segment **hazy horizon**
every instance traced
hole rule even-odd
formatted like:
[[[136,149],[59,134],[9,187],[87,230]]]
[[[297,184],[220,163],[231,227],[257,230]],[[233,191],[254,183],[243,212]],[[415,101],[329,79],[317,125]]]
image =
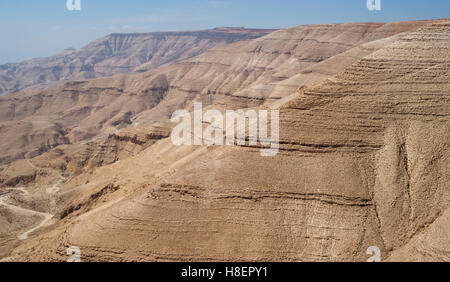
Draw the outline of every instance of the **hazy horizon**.
[[[68,48],[80,48],[94,40],[112,33],[135,33],[169,31],[204,30],[219,27],[235,27],[276,29],[308,24],[328,24],[350,22],[388,22],[448,18],[450,9],[450,1],[440,0],[399,0],[395,1],[381,0],[382,6],[381,11],[368,11],[365,0],[335,1],[329,0],[313,1],[299,1],[287,0],[282,3],[266,0],[257,1],[253,0],[242,1],[232,0],[200,0],[188,1],[174,0],[165,2],[136,0],[129,1],[81,0],[81,11],[69,11],[66,7],[66,0],[52,0],[32,1],[18,0],[0,3],[0,34],[5,44],[0,45],[0,64],[19,62],[34,58],[52,56]]]

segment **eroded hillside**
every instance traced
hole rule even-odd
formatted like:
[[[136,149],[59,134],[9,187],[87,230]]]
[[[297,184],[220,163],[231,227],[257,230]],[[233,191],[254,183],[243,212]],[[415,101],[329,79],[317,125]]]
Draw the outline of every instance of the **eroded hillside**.
[[[179,32],[167,32],[135,34],[112,34],[94,41],[81,49],[68,49],[55,56],[44,58],[38,58],[18,63],[0,65],[0,95],[5,93],[18,91],[27,88],[36,88],[40,89],[54,87],[66,81],[80,80],[114,75],[124,73],[140,72],[158,67],[176,61],[196,56],[209,49],[218,45],[257,38],[269,33],[274,30],[266,30],[235,28],[217,28],[212,30]]]
[[[0,163],[8,163],[17,159],[33,157],[59,145],[85,141],[102,134],[109,134],[128,126],[147,126],[159,121],[166,121],[175,110],[185,108],[190,109],[192,101],[201,99],[205,105],[221,105],[225,108],[243,108],[263,105],[266,101],[272,103],[294,93],[299,86],[316,83],[338,72],[358,59],[392,40],[392,36],[425,25],[426,21],[399,23],[367,23],[303,26],[277,31],[263,37],[248,41],[242,41],[210,49],[198,56],[157,69],[134,75],[122,75],[98,79],[70,82],[59,88],[51,90],[13,93],[0,97],[0,134],[10,136],[0,144]]]
[[[1,171],[4,183],[30,174],[33,179],[18,179],[18,184],[27,183],[28,196],[21,190],[10,190],[2,214],[6,227],[1,236],[6,260],[58,261],[67,259],[66,250],[70,245],[80,247],[83,260],[128,261],[209,261],[365,261],[367,247],[379,246],[384,260],[449,261],[449,205],[450,75],[450,22],[438,21],[433,23],[363,24],[301,27],[279,31],[246,43],[241,42],[211,50],[195,58],[143,74],[88,81],[69,85],[43,97],[65,93],[79,102],[96,92],[103,99],[115,97],[124,109],[144,89],[151,89],[152,107],[130,114],[125,129],[101,136],[105,128],[96,129],[90,142],[71,141],[28,160],[15,161]],[[271,107],[280,109],[280,153],[274,157],[261,157],[259,147],[243,146],[174,146],[168,136],[166,121],[171,111],[180,107],[190,109],[191,101],[201,101],[213,108]],[[54,215],[47,225],[31,233],[29,240],[21,241],[15,238],[39,222],[43,214],[30,214],[15,222],[12,205]],[[89,110],[88,121],[95,125],[97,115]],[[32,99],[36,94],[27,93],[15,99]],[[52,110],[52,103],[48,101],[46,109]],[[229,54],[212,56],[213,52]],[[77,124],[88,123],[81,118]],[[327,40],[320,37],[328,32]],[[312,51],[304,58],[306,50]],[[314,34],[314,40],[306,40]]]

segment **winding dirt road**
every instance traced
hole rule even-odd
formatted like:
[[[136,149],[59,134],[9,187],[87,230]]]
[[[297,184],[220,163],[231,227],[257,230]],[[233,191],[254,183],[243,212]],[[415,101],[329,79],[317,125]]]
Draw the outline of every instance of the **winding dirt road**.
[[[36,226],[19,235],[18,237],[20,240],[24,240],[28,238],[28,235],[35,231],[44,226],[52,219],[54,215],[33,210],[24,208],[7,203],[7,199],[8,199],[11,191],[17,191],[21,192],[25,196],[30,196],[29,192],[23,187],[16,188],[6,188],[7,191],[10,191],[0,197],[0,205],[3,205],[14,211],[18,212],[27,213],[33,215],[38,215],[44,219]],[[46,192],[51,195],[55,194],[60,191],[60,186],[66,179],[57,171],[59,179],[56,183],[46,189]],[[38,170],[39,168],[34,165],[28,158],[27,160],[28,164],[35,169]],[[54,200],[54,198],[51,199]]]
[[[43,217],[43,220],[36,226],[19,235],[18,237],[20,240],[24,240],[28,238],[28,235],[40,228],[46,225],[53,217],[53,215],[46,213],[40,212],[33,210],[24,208],[10,204],[6,202],[9,197],[10,192],[6,194],[1,196],[0,197],[0,205],[3,205],[12,210],[17,212],[26,213]],[[19,188],[9,188],[6,190],[13,191],[19,191],[25,195],[25,196],[29,196],[28,192],[25,188],[21,187]]]

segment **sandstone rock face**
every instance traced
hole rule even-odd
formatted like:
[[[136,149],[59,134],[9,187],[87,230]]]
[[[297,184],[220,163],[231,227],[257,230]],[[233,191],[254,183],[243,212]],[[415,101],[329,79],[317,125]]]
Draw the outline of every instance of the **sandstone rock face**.
[[[35,232],[30,239],[19,244],[11,237],[27,229],[29,222],[7,227],[1,238],[16,249],[7,251],[4,260],[37,261],[65,261],[67,246],[80,247],[84,261],[366,261],[368,247],[378,246],[384,261],[450,261],[449,241],[450,111],[450,21],[444,21],[385,24],[355,24],[300,27],[278,31],[258,39],[214,48],[196,57],[141,74],[114,77],[69,84],[53,92],[25,93],[4,96],[22,106],[41,93],[48,112],[59,118],[56,110],[83,102],[87,108],[107,98],[109,110],[126,109],[118,115],[100,115],[92,110],[78,121],[68,137],[71,144],[60,145],[28,161],[28,171],[21,174],[37,174],[28,185],[32,193],[23,205],[40,195],[54,172],[62,172],[68,181],[57,185],[60,191],[47,197],[52,204],[43,211],[54,213],[52,225]],[[190,108],[193,101],[202,101],[211,108],[276,108],[280,110],[280,153],[274,157],[261,157],[259,146],[175,146],[166,136],[170,126],[165,122],[173,109]],[[15,179],[25,165],[21,159],[3,167],[0,179]],[[130,105],[142,105],[141,95],[146,97],[148,108],[133,112]],[[105,128],[85,129],[99,124],[106,124],[117,131],[111,132]],[[16,111],[17,122],[27,119],[26,111]],[[88,142],[77,142],[89,134],[95,137]],[[4,118],[15,121],[11,110]],[[51,96],[65,103],[53,104]],[[37,107],[36,113],[44,113],[44,107]],[[21,202],[11,196],[12,205]]]
[[[428,23],[424,21],[401,23],[373,23],[303,26],[277,31],[263,37],[248,41],[242,41],[209,49],[198,56],[139,74],[118,76],[89,80],[68,82],[62,87],[51,90],[14,93],[0,97],[0,133],[9,135],[8,139],[2,142],[0,150],[0,163],[7,163],[23,157],[33,157],[61,144],[72,143],[82,140],[88,140],[98,135],[112,133],[127,126],[137,126],[150,125],[158,121],[166,121],[175,110],[185,108],[190,109],[193,101],[201,101],[206,105],[220,105],[224,108],[231,109],[252,107],[274,102],[295,93],[298,87],[315,84],[340,71],[364,55],[374,51],[392,40],[392,36]],[[114,50],[124,48],[125,42],[120,41],[113,44]],[[119,56],[115,56],[110,60],[118,60]],[[239,32],[225,31],[234,34]],[[224,33],[220,30],[215,32]]]
[[[213,30],[185,32],[169,32],[134,34],[112,34],[104,38],[99,39],[78,50],[74,49],[68,49],[53,57],[33,59],[19,63],[0,65],[0,94],[17,91],[27,88],[48,88],[59,84],[65,81],[79,80],[152,69],[175,61],[193,57],[215,46],[245,40],[257,38],[273,31],[273,30],[218,28]]]

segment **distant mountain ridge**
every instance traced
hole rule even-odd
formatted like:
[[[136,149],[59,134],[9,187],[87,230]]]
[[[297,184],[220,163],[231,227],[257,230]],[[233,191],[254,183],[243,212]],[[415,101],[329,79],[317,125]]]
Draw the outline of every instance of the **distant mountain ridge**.
[[[176,61],[196,56],[209,49],[218,45],[231,43],[239,41],[253,39],[266,35],[274,30],[262,29],[228,28],[229,27],[209,30],[169,32],[135,33],[115,33],[96,40],[80,49],[69,48],[54,56],[43,58],[37,58],[17,63],[11,63],[0,65],[0,94],[19,91],[28,88],[34,88],[41,89],[55,86],[59,83],[74,80],[95,78],[133,72],[138,66],[140,71],[146,71]]]
[[[273,102],[295,93],[300,86],[316,83],[355,61],[370,48],[361,44],[387,38],[422,26],[428,22],[405,22],[401,23],[358,23],[327,25],[300,26],[276,31],[259,38],[222,45],[209,49],[195,57],[174,62],[152,70],[151,61],[135,68],[149,71],[91,79],[80,78],[53,89],[16,92],[0,96],[0,135],[9,137],[0,144],[0,164],[5,164],[24,157],[29,158],[39,155],[61,144],[74,143],[128,127],[147,126],[166,120],[177,109],[190,109],[191,101],[202,100],[205,105],[218,104],[227,109],[239,109],[260,106],[265,103]],[[107,46],[107,48],[95,47],[100,52],[119,52],[130,49],[134,36],[113,36],[105,40],[101,39],[90,44],[97,46]],[[112,70],[105,65],[124,65],[138,58],[116,56],[111,59],[96,63],[93,67],[97,74],[101,69]],[[159,52],[164,52],[165,41],[157,39]],[[324,62],[339,54],[343,55],[331,64]],[[360,45],[363,50],[343,54]],[[101,56],[90,52],[89,61]]]
[[[144,72],[69,82],[55,89],[26,91],[0,95],[0,165],[0,261],[67,261],[67,246],[78,246],[82,261],[267,261],[364,262],[369,258],[367,250],[377,249],[380,261],[450,261],[450,143],[450,20],[412,22],[309,25],[278,30],[260,38],[214,47],[197,56]],[[169,122],[173,112],[179,109],[194,110],[193,102],[202,102],[203,108],[222,112],[233,109],[279,110],[279,155],[263,158],[259,152],[264,144],[236,146],[176,146],[170,137],[174,123]],[[117,41],[104,42],[113,53],[125,50],[131,39],[118,36]],[[203,121],[205,128],[213,123]]]

